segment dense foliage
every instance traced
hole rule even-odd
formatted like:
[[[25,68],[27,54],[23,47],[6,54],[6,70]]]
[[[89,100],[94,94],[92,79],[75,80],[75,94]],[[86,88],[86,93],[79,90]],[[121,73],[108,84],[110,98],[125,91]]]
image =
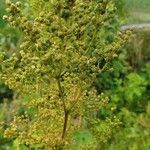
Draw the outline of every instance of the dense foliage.
[[[150,94],[149,96],[150,90],[150,74],[149,50],[146,44],[150,42],[149,36],[149,32],[134,32],[135,35],[125,48],[120,51],[119,57],[114,60],[111,65],[114,71],[109,71],[99,75],[95,84],[99,92],[104,92],[110,99],[110,103],[100,112],[100,116],[104,118],[112,115],[116,115],[122,123],[119,130],[105,146],[106,150],[112,148],[116,150],[123,149],[129,149],[129,148],[138,150],[139,149],[144,150],[148,150],[150,147],[149,143],[150,137],[149,127],[150,121],[149,116]],[[137,41],[139,42],[137,45]]]
[[[19,143],[31,146],[45,147],[45,149],[69,149],[74,147],[83,148],[96,149],[101,147],[101,143],[105,142],[111,134],[113,128],[119,125],[119,121],[115,116],[107,118],[104,121],[97,117],[97,112],[108,103],[108,98],[98,94],[94,88],[93,83],[99,73],[101,74],[107,67],[110,61],[115,57],[117,52],[129,35],[119,33],[115,35],[115,31],[110,24],[116,22],[115,7],[111,1],[84,1],[80,0],[74,1],[68,1],[62,0],[54,2],[52,1],[38,1],[30,0],[31,9],[29,14],[24,13],[20,2],[12,3],[10,0],[6,1],[8,15],[4,15],[3,19],[7,20],[12,26],[17,27],[22,31],[23,36],[18,50],[9,57],[3,52],[1,52],[1,80],[7,85],[21,96],[26,101],[21,112],[17,113],[9,126],[5,131],[5,136],[17,139]],[[83,134],[83,140],[78,141],[78,136]]]
[[[52,149],[83,149],[98,150],[103,149],[124,150],[128,149],[141,150],[150,150],[150,134],[149,129],[150,119],[150,70],[150,54],[148,44],[150,40],[148,31],[135,32],[130,42],[123,47],[124,43],[128,39],[128,35],[119,32],[119,25],[127,14],[127,10],[130,0],[111,0],[61,0],[57,1],[43,0],[32,0],[19,2],[6,0],[7,12],[4,12],[4,2],[1,6],[1,16],[4,20],[0,21],[1,65],[0,75],[1,79],[0,90],[0,110],[0,149],[5,150]],[[143,4],[148,0],[143,0],[142,6],[147,6]],[[139,5],[138,1],[135,6]]]

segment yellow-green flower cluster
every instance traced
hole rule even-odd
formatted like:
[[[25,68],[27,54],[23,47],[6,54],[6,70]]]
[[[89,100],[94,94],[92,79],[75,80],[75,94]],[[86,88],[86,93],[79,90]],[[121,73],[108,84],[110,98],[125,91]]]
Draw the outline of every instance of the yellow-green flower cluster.
[[[22,95],[28,95],[27,113],[22,116],[16,116],[5,133],[7,136],[16,137],[20,140],[20,142],[28,145],[33,144],[42,144],[49,148],[56,147],[60,144],[73,144],[71,134],[77,129],[85,127],[92,131],[94,135],[97,135],[105,139],[105,136],[98,135],[99,130],[93,128],[101,123],[99,119],[97,122],[96,112],[108,103],[108,98],[101,98],[96,92],[92,85],[98,73],[103,71],[107,67],[107,63],[112,59],[117,56],[116,53],[128,37],[128,35],[126,34],[119,33],[114,36],[112,42],[108,42],[106,38],[103,36],[109,28],[110,24],[115,17],[115,9],[111,1],[108,0],[99,2],[95,0],[74,0],[76,1],[64,0],[55,1],[49,0],[29,0],[34,15],[27,16],[22,10],[22,6],[20,2],[13,3],[9,0],[6,2],[7,6],[8,16],[4,16],[3,19],[7,20],[12,25],[18,27],[23,33],[20,46],[17,53],[13,54],[10,58],[5,58],[5,54],[0,53],[1,66],[2,70],[0,74],[1,79],[12,89],[14,89]],[[105,64],[100,67],[100,60],[105,59]],[[111,131],[111,127],[107,129]],[[35,97],[32,95],[39,95]]]

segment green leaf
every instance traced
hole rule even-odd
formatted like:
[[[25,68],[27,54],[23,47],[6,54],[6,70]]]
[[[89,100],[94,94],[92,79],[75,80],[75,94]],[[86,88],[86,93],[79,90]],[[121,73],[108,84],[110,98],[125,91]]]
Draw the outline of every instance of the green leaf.
[[[13,142],[13,146],[9,147],[8,150],[29,150],[29,148],[24,145],[20,145],[19,142],[19,140],[17,139]]]
[[[84,145],[88,145],[92,143],[93,141],[94,143],[94,138],[92,134],[87,130],[81,130],[74,132],[74,138],[76,143],[75,146],[75,150],[80,150],[80,147]]]

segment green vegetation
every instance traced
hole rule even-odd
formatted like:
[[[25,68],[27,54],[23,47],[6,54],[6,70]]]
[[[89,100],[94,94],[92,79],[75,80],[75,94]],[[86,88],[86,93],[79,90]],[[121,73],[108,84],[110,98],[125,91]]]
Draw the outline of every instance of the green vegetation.
[[[150,23],[150,1],[148,0],[124,0],[125,6],[128,13],[127,22],[130,23]]]
[[[149,13],[150,9],[150,1],[148,0],[126,0],[126,6],[128,7],[129,11],[136,10],[136,11],[140,11],[144,12],[144,11]]]
[[[93,83],[99,73],[103,73],[112,59],[117,55],[116,53],[128,38],[128,33],[124,34],[115,30],[117,22],[114,4],[110,1],[102,2],[92,1],[88,3],[83,3],[82,0],[76,1],[66,1],[62,0],[55,2],[50,1],[30,0],[29,3],[31,7],[30,9],[31,13],[26,14],[20,2],[13,3],[10,1],[6,1],[8,15],[4,15],[3,19],[9,22],[11,26],[19,28],[22,33],[22,39],[18,48],[13,54],[7,57],[7,53],[1,52],[0,56],[1,64],[1,71],[0,76],[2,81],[17,93],[23,101],[23,107],[21,112],[18,110],[9,124],[5,121],[3,127],[8,126],[4,132],[4,137],[14,139],[21,144],[29,147],[47,149],[74,149],[74,147],[80,149],[95,149],[100,148],[103,143],[110,137],[113,131],[120,123],[116,116],[109,117],[103,120],[97,117],[97,112],[108,103],[108,97],[97,93]],[[89,137],[87,139],[86,133]]]
[[[119,25],[123,23],[136,23],[149,22],[150,4],[150,0],[108,0],[61,0],[57,1],[41,0],[32,0],[12,3],[8,0],[6,5],[3,0],[0,7],[1,19],[4,14],[3,20],[0,21],[0,108],[0,150],[84,150],[150,150],[150,45],[150,31],[134,31],[130,36],[130,32],[124,33],[119,32]],[[7,12],[4,10],[7,6]]]

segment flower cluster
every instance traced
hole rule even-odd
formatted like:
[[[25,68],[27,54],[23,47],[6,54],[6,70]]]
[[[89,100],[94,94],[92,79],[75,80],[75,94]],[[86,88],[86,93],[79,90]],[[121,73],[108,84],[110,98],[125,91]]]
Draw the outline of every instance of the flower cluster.
[[[4,53],[0,53],[1,67],[0,77],[10,88],[15,90],[22,95],[28,95],[28,99],[25,113],[21,116],[16,116],[5,133],[8,137],[15,137],[19,139],[21,143],[29,144],[43,144],[45,147],[52,148],[62,145],[68,145],[73,143],[72,133],[79,128],[87,128],[95,135],[102,136],[94,129],[96,125],[101,123],[96,114],[101,108],[107,104],[108,99],[98,95],[93,86],[92,86],[96,76],[107,68],[107,64],[115,57],[117,52],[128,38],[128,34],[117,33],[112,36],[112,41],[108,41],[104,36],[111,27],[110,24],[116,19],[115,12],[115,8],[111,1],[81,0],[62,0],[56,1],[46,0],[30,0],[30,4],[33,14],[34,15],[27,16],[22,9],[22,6],[20,2],[12,3],[11,1],[7,0],[7,6],[8,16],[4,16],[3,19],[7,20],[11,25],[17,27],[22,31],[23,35],[18,52],[14,53],[10,58],[6,58]],[[101,65],[101,60],[104,60],[105,64]],[[107,120],[112,125],[112,121]]]

